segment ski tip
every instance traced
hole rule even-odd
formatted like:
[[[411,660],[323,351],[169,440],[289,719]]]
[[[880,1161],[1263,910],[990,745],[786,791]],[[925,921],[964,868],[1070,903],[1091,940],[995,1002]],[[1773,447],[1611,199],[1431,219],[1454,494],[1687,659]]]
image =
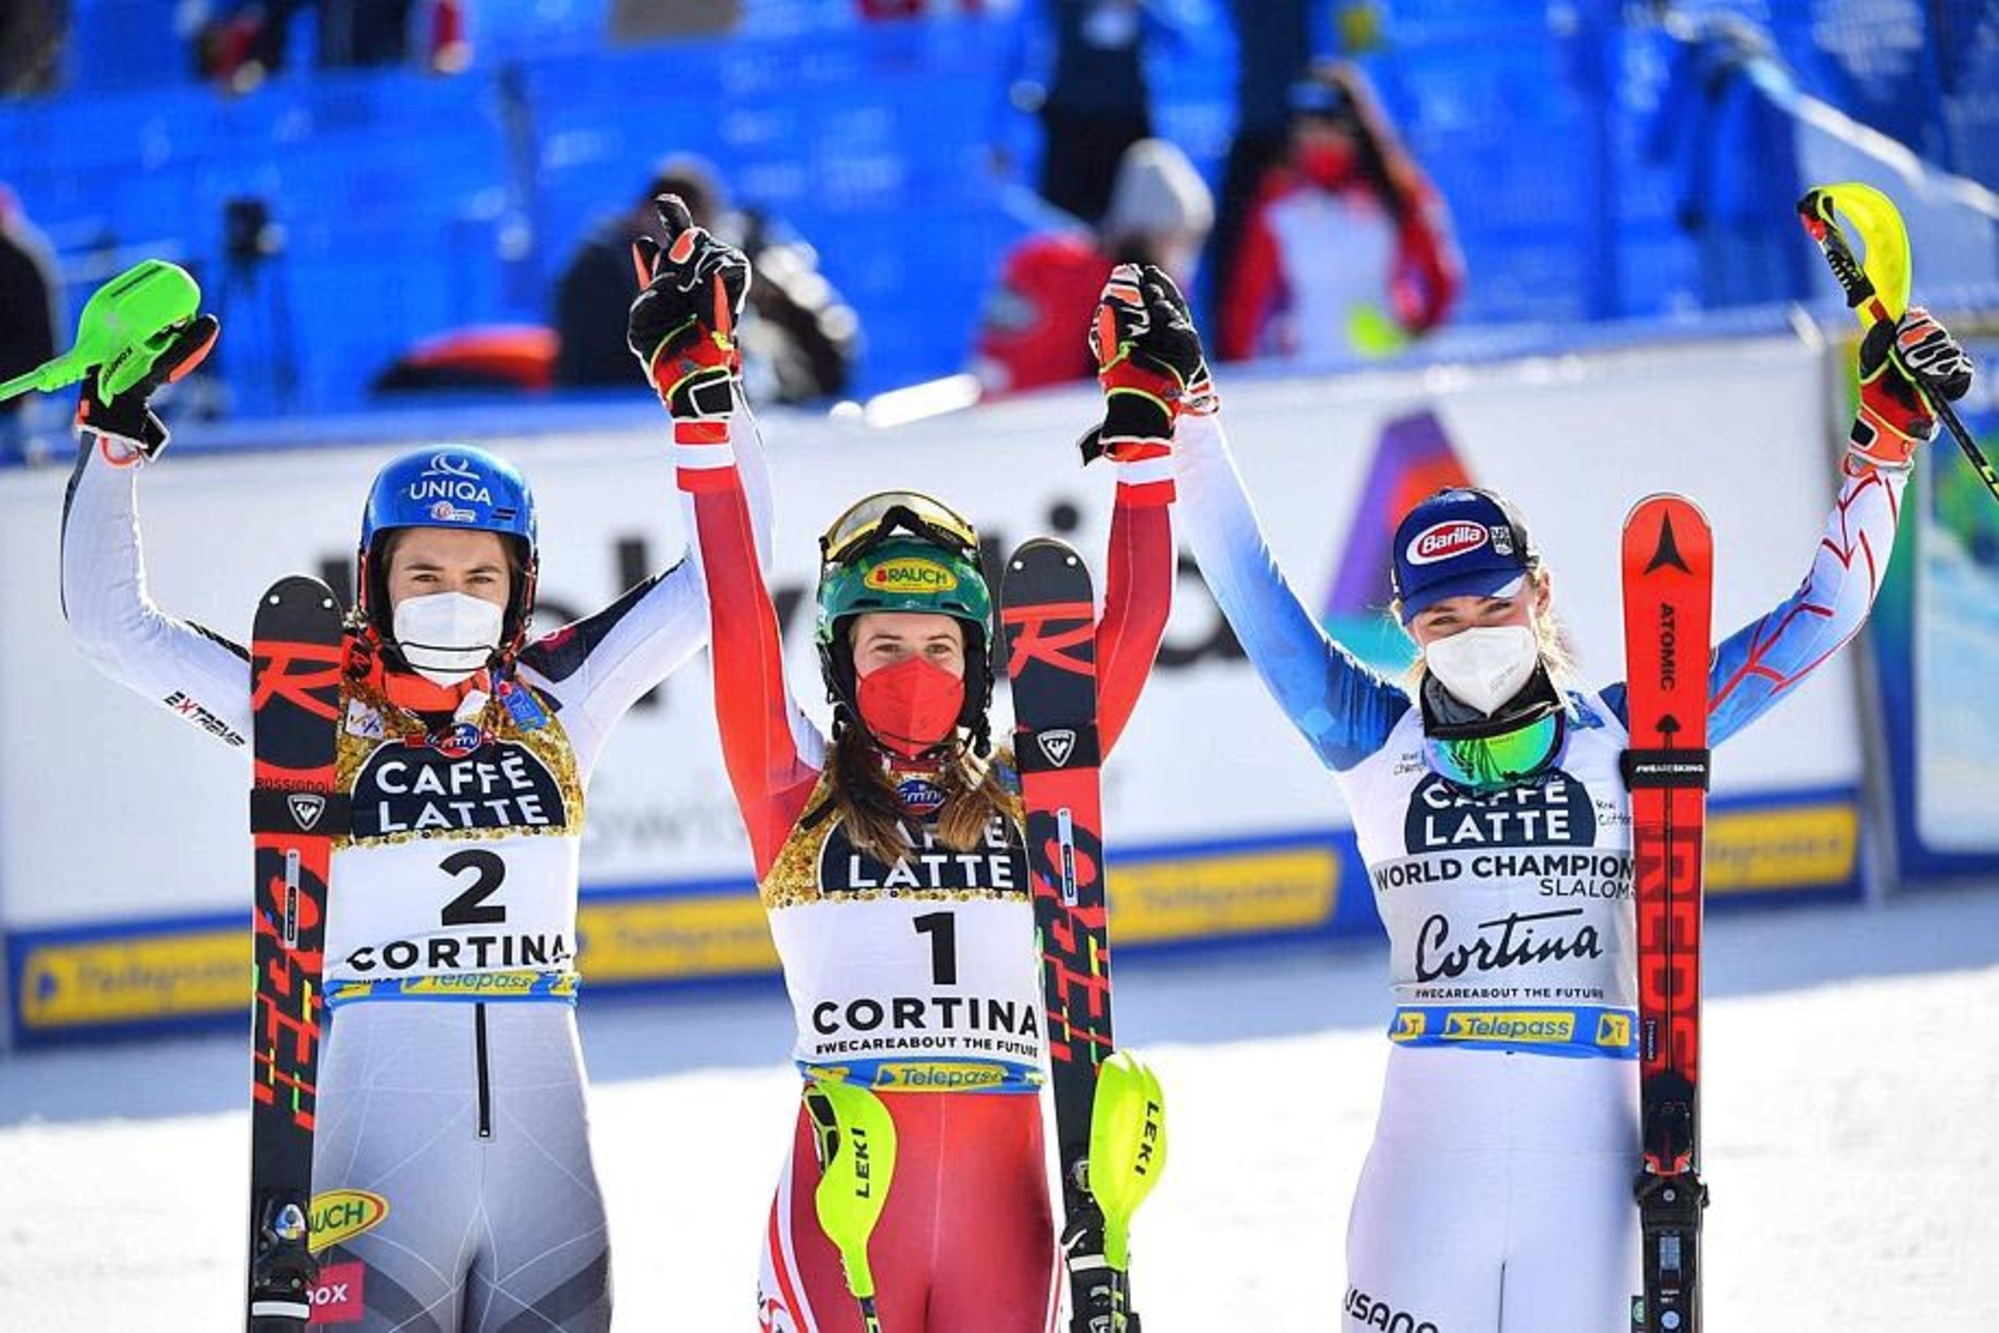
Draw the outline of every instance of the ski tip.
[[[1006,566],[1008,571],[1021,571],[1034,564],[1053,563],[1074,566],[1081,564],[1081,558],[1075,548],[1063,541],[1050,537],[1037,537],[1021,543],[1008,558]]]
[[[1648,513],[1662,511],[1673,513],[1690,513],[1698,518],[1704,525],[1707,521],[1705,512],[1697,502],[1684,494],[1673,492],[1655,492],[1643,497],[1630,508],[1625,519],[1625,526],[1629,527],[1638,522]]]

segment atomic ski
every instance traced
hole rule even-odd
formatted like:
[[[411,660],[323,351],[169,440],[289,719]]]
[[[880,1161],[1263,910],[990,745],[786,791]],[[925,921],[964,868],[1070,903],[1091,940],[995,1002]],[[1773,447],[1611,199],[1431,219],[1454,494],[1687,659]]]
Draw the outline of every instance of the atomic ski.
[[[1642,1310],[1634,1310],[1634,1333],[1698,1333],[1701,1323],[1699,1236],[1708,1191],[1699,1176],[1698,1095],[1704,816],[1709,773],[1707,728],[1713,550],[1711,529],[1701,510],[1685,497],[1655,494],[1634,507],[1624,526],[1622,553],[1630,747],[1622,759],[1631,801],[1637,931],[1642,1160],[1635,1187],[1640,1220],[1644,1292]]]
[[[1089,1183],[1088,1157],[1099,1068],[1113,1053],[1107,913],[1102,864],[1094,613],[1090,572],[1073,548],[1055,540],[1036,539],[1021,546],[1007,562],[1002,581],[1002,622],[1015,721],[1014,752],[1024,790],[1027,851],[1041,952],[1064,1218],[1062,1244],[1070,1276],[1072,1333],[1104,1333],[1115,1328],[1138,1329],[1137,1318],[1129,1314],[1123,1277],[1106,1259],[1104,1215]]]
[[[324,584],[306,577],[288,577],[271,586],[259,604],[253,628],[252,677],[254,776],[249,809],[255,857],[252,1152],[246,1316],[249,1333],[300,1333],[308,1324],[317,1265],[310,1252],[308,1230],[320,1019],[323,925],[333,840],[347,822],[335,775],[343,629],[338,604]]]

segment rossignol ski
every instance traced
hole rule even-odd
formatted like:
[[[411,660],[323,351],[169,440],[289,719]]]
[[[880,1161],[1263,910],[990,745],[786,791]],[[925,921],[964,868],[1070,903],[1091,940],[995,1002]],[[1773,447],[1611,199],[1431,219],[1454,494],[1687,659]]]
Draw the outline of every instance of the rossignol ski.
[[[1625,523],[1622,551],[1630,748],[1623,757],[1623,774],[1631,796],[1637,935],[1641,1133],[1642,1160],[1635,1184],[1641,1234],[1644,1297],[1631,1322],[1635,1333],[1697,1333],[1701,1326],[1699,1238],[1708,1189],[1700,1177],[1698,1116],[1704,820],[1709,771],[1707,725],[1713,561],[1712,532],[1700,508],[1680,495],[1654,495],[1636,505]]]
[[[300,1333],[309,1321],[317,1265],[309,1249],[312,1155],[320,1026],[323,926],[333,840],[346,822],[335,773],[342,639],[339,605],[323,583],[306,577],[287,577],[268,589],[256,611],[251,652],[254,765],[250,812],[255,857],[252,1150],[246,1319],[249,1333]]]
[[[1023,783],[1028,860],[1040,943],[1064,1218],[1062,1245],[1070,1280],[1072,1333],[1103,1333],[1140,1328],[1129,1306],[1127,1275],[1111,1262],[1104,1209],[1091,1180],[1090,1153],[1099,1071],[1113,1053],[1107,909],[1102,857],[1094,611],[1090,573],[1075,550],[1056,540],[1036,539],[1021,546],[1007,562],[1002,581],[1002,622],[1015,721],[1014,752]]]

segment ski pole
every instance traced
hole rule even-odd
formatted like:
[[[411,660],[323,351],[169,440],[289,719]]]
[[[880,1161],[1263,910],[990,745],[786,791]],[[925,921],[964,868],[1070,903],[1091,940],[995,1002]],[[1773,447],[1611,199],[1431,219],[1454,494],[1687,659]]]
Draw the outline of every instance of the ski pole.
[[[1089,1187],[1104,1217],[1105,1258],[1116,1275],[1113,1329],[1138,1333],[1139,1323],[1129,1297],[1129,1229],[1132,1216],[1156,1184],[1165,1166],[1167,1151],[1164,1095],[1156,1074],[1127,1050],[1119,1050],[1099,1066],[1093,1106],[1088,1163]]]
[[[185,270],[164,260],[148,259],[126,271],[93,293],[80,315],[76,339],[70,350],[19,376],[0,383],[0,401],[31,391],[51,392],[84,379],[92,369],[101,366],[100,395],[109,402],[141,380],[177,332],[199,311],[200,288]]]
[[[1855,310],[1864,326],[1883,320],[1895,323],[1907,307],[1911,265],[1905,226],[1893,202],[1882,192],[1859,182],[1813,187],[1796,205],[1803,227],[1819,246],[1843,291],[1848,307]],[[1995,499],[1999,499],[1999,476],[1948,401],[1917,383],[1917,390],[1950,432]],[[1843,203],[1866,244],[1866,262],[1857,260],[1836,215]]]
[[[814,1197],[820,1227],[840,1252],[847,1286],[857,1300],[866,1333],[882,1333],[866,1246],[887,1199],[896,1161],[896,1129],[886,1107],[872,1091],[855,1085],[816,1079],[807,1082],[801,1095],[812,1121],[822,1175]]]

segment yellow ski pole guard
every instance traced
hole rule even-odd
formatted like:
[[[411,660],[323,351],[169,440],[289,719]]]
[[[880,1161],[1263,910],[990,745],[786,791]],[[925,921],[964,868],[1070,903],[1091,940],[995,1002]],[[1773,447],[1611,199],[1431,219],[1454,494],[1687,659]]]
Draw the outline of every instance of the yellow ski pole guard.
[[[880,1099],[867,1088],[840,1082],[808,1080],[802,1098],[813,1123],[822,1175],[814,1198],[819,1225],[841,1254],[849,1290],[869,1308],[876,1291],[866,1250],[887,1198],[896,1161],[896,1133],[892,1118]]]
[[[1911,257],[1905,225],[1893,201],[1878,189],[1857,181],[1813,187],[1798,204],[1808,230],[1826,252],[1827,259],[1864,328],[1881,318],[1896,320],[1907,310],[1911,283]],[[1862,244],[1862,254],[1856,258],[1839,219],[1843,211]]]
[[[1105,1215],[1105,1257],[1114,1269],[1127,1272],[1130,1219],[1162,1175],[1167,1155],[1164,1094],[1156,1074],[1128,1051],[1118,1050],[1100,1066],[1092,1111],[1088,1172],[1090,1191]]]

